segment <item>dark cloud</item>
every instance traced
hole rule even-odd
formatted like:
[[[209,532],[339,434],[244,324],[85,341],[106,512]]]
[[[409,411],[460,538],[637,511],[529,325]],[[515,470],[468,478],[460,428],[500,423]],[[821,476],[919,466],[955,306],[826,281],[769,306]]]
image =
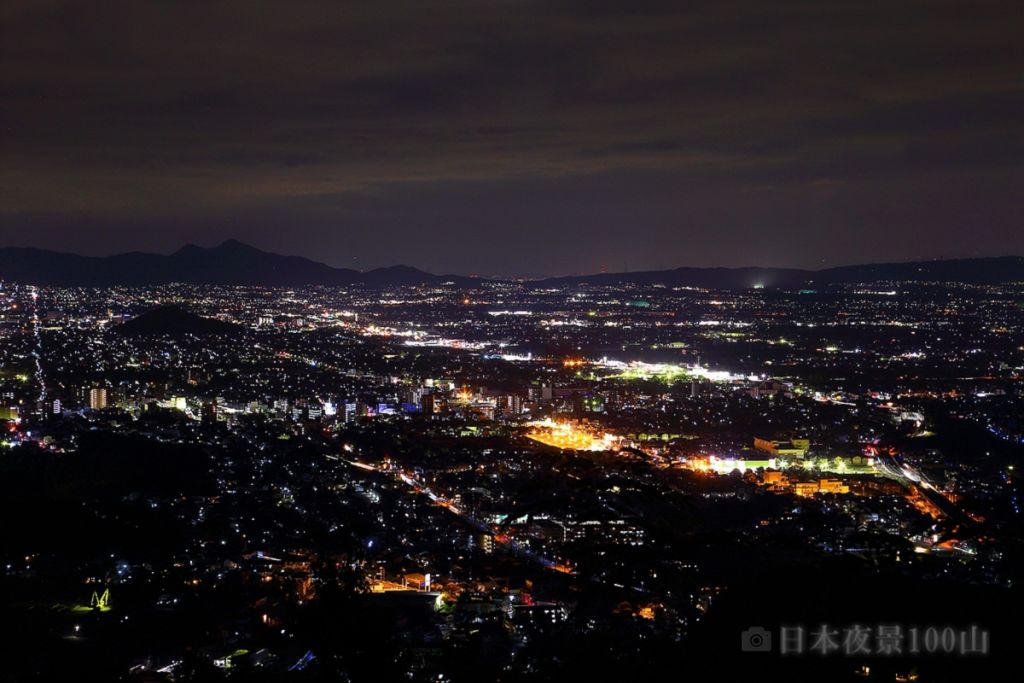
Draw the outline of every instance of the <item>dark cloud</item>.
[[[330,0],[112,3],[12,0],[0,9],[1,86],[0,237],[6,243],[47,245],[96,253],[138,248],[170,249],[185,241],[209,243],[233,236],[270,248],[308,253],[338,264],[372,266],[398,262],[464,272],[541,274],[606,268],[720,264],[798,265],[962,254],[1024,252],[1019,199],[1024,189],[1022,6],[1017,2],[856,1],[576,2],[514,0],[362,3]]]

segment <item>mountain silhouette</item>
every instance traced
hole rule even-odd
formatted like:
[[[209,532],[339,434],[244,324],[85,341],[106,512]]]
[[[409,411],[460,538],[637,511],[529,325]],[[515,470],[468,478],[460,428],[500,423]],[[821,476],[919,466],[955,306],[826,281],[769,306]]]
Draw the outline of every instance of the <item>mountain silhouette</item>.
[[[230,334],[241,329],[237,324],[200,316],[177,306],[162,306],[148,311],[114,328],[117,333],[127,336],[186,335]]]
[[[373,287],[452,284],[464,288],[482,283],[480,279],[456,275],[435,275],[404,264],[365,271],[335,267],[300,256],[285,256],[261,250],[236,240],[228,240],[210,249],[189,244],[168,255],[132,252],[106,257],[91,257],[32,248],[0,247],[0,280],[47,286],[139,286],[171,283],[289,287],[309,285]],[[754,267],[736,268],[705,268],[687,267],[665,270],[555,277],[531,281],[540,286],[581,284],[604,285],[635,284],[740,289],[758,286],[789,288],[848,282],[912,281],[982,284],[1024,282],[1024,256],[995,257],[856,265],[817,270]]]
[[[453,283],[466,286],[477,281],[472,278],[434,275],[408,266],[375,269],[365,272],[344,268],[337,268],[299,256],[286,256],[264,251],[235,240],[227,240],[211,249],[189,244],[169,255],[133,252],[106,257],[91,257],[32,248],[0,248],[0,279],[31,284],[57,286],[135,286],[173,283],[265,286],[342,285],[370,285],[375,286]]]
[[[854,265],[818,270],[752,267],[738,268],[704,268],[682,267],[677,269],[626,273],[614,273],[548,278],[536,282],[541,286],[574,284],[613,285],[629,284],[703,287],[722,289],[743,289],[757,286],[783,288],[810,287],[835,283],[865,283],[891,281],[903,281],[981,284],[999,284],[1011,282],[1024,282],[1024,257],[1014,256],[992,257],[896,263]]]

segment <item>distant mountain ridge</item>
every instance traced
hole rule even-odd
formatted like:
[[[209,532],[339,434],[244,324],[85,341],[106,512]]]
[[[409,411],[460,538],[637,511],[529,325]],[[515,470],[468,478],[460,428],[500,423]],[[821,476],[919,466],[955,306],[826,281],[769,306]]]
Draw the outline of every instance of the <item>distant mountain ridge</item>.
[[[205,248],[190,244],[169,255],[140,252],[131,252],[105,257],[91,257],[32,248],[0,248],[0,279],[31,284],[55,286],[138,286],[172,283],[268,286],[338,285],[401,285],[454,283],[465,286],[477,281],[472,278],[457,276],[438,276],[407,266],[396,266],[365,271],[334,267],[299,256],[286,256],[264,251],[235,240],[228,240],[214,247]]]
[[[300,256],[287,256],[266,252],[232,239],[210,248],[188,245],[169,255],[133,252],[104,257],[91,257],[32,248],[0,247],[0,280],[48,286],[139,286],[172,283],[267,286],[344,285],[391,286],[452,283],[464,287],[481,283],[480,279],[456,275],[436,275],[405,265],[363,271],[335,267]],[[845,266],[819,270],[751,267],[741,268],[703,268],[687,267],[665,270],[555,277],[531,281],[536,286],[576,284],[608,285],[635,284],[741,289],[757,286],[790,288],[841,282],[916,281],[958,282],[977,284],[997,284],[1024,280],[1024,256],[993,257]]]
[[[1024,257],[1016,256],[974,258],[844,266],[818,270],[752,267],[740,268],[702,268],[684,267],[668,270],[558,277],[537,281],[538,285],[588,284],[597,285],[636,284],[703,287],[726,289],[741,289],[759,286],[767,287],[792,288],[834,283],[900,281],[933,282],[959,282],[973,284],[999,284],[1011,282],[1024,282]]]

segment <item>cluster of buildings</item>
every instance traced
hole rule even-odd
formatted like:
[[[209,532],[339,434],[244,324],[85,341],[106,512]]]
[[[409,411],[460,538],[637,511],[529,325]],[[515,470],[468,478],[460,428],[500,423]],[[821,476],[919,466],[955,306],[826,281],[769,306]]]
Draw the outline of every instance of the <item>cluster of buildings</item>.
[[[124,457],[117,478],[93,482],[100,472],[69,470],[75,509],[85,520],[129,520],[85,547],[5,548],[4,565],[12,581],[46,579],[84,594],[52,596],[56,604],[109,587],[108,610],[54,610],[52,630],[93,643],[116,637],[115,618],[138,628],[116,665],[136,679],[185,679],[207,664],[222,676],[253,668],[288,675],[342,661],[357,676],[361,638],[329,615],[347,615],[388,651],[387,662],[409,680],[443,680],[474,647],[494,654],[487,666],[521,674],[562,672],[546,647],[614,637],[625,648],[684,643],[729,590],[746,582],[742,558],[783,538],[803,550],[783,559],[796,576],[834,557],[863,561],[865,577],[885,565],[913,577],[1005,586],[1014,578],[1001,535],[1016,504],[1011,463],[1024,382],[1024,316],[1010,288],[953,288],[939,292],[916,285],[896,285],[895,294],[836,285],[831,292],[704,291],[689,288],[482,286],[469,294],[453,287],[261,289],[183,286],[99,290],[2,288],[0,327],[0,464],[51,457],[56,472],[76,458]],[[234,326],[230,332],[125,335],[121,326],[152,307],[170,303]],[[151,626],[163,614],[176,615],[191,628],[165,632]],[[131,534],[135,528],[160,528],[161,542],[147,545]],[[344,631],[347,645],[317,636]]]

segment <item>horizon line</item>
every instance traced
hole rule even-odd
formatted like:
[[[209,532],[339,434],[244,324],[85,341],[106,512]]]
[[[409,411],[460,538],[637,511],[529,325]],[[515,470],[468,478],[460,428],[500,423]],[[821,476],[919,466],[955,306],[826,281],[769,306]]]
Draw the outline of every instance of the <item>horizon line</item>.
[[[240,246],[269,255],[287,258],[301,258],[337,270],[365,274],[370,272],[400,268],[409,268],[438,277],[450,276],[485,281],[491,280],[536,281],[556,279],[668,272],[684,269],[699,270],[717,270],[736,271],[753,269],[815,273],[847,267],[899,265],[953,261],[1008,259],[1022,259],[1023,255],[1008,253],[994,255],[942,256],[928,258],[918,258],[910,257],[904,260],[857,262],[814,268],[795,266],[772,266],[756,265],[726,266],[710,265],[704,266],[682,265],[665,268],[644,268],[633,270],[614,270],[537,276],[464,274],[456,272],[434,272],[406,263],[400,263],[363,269],[335,265],[300,253],[282,253],[268,250],[236,238],[226,238],[210,246],[204,246],[190,241],[168,252],[133,249],[100,255],[91,255],[36,246],[0,245],[0,250],[16,249],[37,251],[89,259],[105,259],[135,254],[170,257],[190,247],[206,251],[211,251],[228,246]]]

